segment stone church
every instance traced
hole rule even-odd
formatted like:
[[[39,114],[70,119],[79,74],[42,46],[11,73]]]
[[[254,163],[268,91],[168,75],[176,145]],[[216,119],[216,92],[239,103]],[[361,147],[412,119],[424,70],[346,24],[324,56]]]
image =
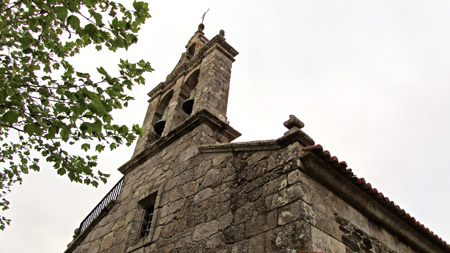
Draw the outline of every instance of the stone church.
[[[148,93],[150,98],[143,125],[144,134],[138,141],[132,158],[118,169],[124,176],[86,218],[75,232],[74,238],[65,252],[127,252],[131,253],[156,252],[354,252],[450,252],[450,246],[364,180],[355,176],[345,163],[332,156],[302,130],[304,124],[292,114],[284,124],[288,130],[279,139],[247,142],[231,142],[241,134],[229,125],[226,114],[232,64],[238,53],[226,40],[224,30],[210,40],[204,36],[204,25],[200,24],[174,69],[165,80]]]

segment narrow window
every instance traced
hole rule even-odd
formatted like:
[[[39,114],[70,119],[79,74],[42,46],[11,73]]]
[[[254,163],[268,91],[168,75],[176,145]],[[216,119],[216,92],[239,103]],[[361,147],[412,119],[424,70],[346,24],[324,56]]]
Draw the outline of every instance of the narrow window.
[[[145,207],[145,212],[144,216],[141,230],[140,237],[145,237],[149,235],[152,221],[153,216],[154,212],[154,204],[151,204],[151,205],[146,208]]]
[[[157,194],[156,192],[146,197],[138,202],[140,207],[142,208],[144,212],[143,213],[140,231],[139,236],[139,238],[143,238],[149,236],[152,232],[152,222],[155,211],[155,203]]]

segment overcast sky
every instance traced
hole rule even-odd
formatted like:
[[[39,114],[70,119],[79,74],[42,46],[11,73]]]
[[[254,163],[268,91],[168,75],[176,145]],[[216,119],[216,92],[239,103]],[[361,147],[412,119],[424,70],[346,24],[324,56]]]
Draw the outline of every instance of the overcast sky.
[[[233,64],[228,112],[228,119],[233,127],[243,134],[236,142],[279,138],[286,130],[282,124],[292,113],[305,123],[304,131],[331,153],[347,163],[357,176],[362,177],[421,222],[448,242],[450,238],[449,196],[450,186],[450,132],[450,1],[394,1],[390,0],[368,1],[323,1],[319,0],[273,1],[217,1],[181,1],[149,1],[152,16],[140,32],[138,43],[126,52],[108,53],[86,50],[72,61],[82,70],[94,73],[97,66],[114,69],[120,57],[136,61],[142,58],[150,61],[155,71],[146,76],[146,85],[135,88],[132,93],[136,100],[114,118],[119,122],[142,124],[147,105],[147,92],[164,80],[175,66],[186,44],[197,28],[203,13],[209,8],[205,21],[205,36],[211,38],[224,28],[228,42],[240,53]],[[0,234],[0,252],[63,252],[70,241],[76,227],[122,176],[116,169],[131,158],[134,146],[100,154],[100,167],[113,175],[108,183],[97,188],[71,183],[68,179],[56,175],[50,165],[42,166],[41,173],[33,173],[25,177],[23,185],[14,187],[9,197],[11,209],[4,214],[13,220],[11,226]]]

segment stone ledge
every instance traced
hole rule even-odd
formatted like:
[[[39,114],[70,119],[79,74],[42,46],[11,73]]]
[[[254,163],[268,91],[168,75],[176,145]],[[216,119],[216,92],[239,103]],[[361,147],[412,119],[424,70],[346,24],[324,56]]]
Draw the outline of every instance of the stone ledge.
[[[305,146],[314,145],[314,141],[305,133],[298,129],[295,131],[290,131],[285,135],[275,140],[253,141],[245,142],[241,142],[222,144],[205,145],[199,146],[199,153],[211,153],[234,152],[257,151],[272,150],[277,150],[285,147],[295,142],[299,142],[300,144]]]
[[[199,146],[199,153],[210,153],[233,152],[252,151],[273,150],[277,150],[281,148],[278,144],[276,140],[268,140],[264,141],[255,141],[235,143],[221,144],[205,145]]]
[[[178,139],[185,134],[196,128],[198,126],[202,124],[207,124],[216,129],[217,132],[223,135],[230,141],[234,140],[241,135],[239,132],[227,124],[205,109],[201,110],[190,117],[165,136],[157,140],[148,147],[138,154],[133,157],[127,162],[121,166],[118,170],[125,175],[136,167],[144,162]]]

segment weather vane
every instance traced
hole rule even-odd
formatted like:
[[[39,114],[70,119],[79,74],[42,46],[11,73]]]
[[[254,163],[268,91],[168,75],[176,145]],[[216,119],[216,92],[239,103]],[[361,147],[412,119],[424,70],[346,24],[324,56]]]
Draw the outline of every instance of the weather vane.
[[[209,10],[209,7],[208,10],[203,14],[202,18],[202,22],[201,23],[203,24],[205,16]]]

